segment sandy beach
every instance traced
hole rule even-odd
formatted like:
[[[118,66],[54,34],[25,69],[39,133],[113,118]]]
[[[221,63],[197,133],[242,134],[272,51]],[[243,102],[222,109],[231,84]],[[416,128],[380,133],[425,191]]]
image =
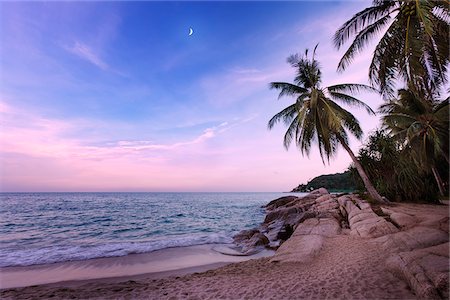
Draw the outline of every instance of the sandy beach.
[[[408,204],[397,204],[379,208],[387,217],[376,215],[369,204],[354,196],[333,196],[323,190],[303,198],[286,197],[275,200],[266,207],[268,214],[265,220],[273,224],[284,218],[298,214],[295,210],[307,205],[314,216],[300,222],[291,237],[280,246],[276,252],[265,250],[253,256],[238,255],[225,245],[204,245],[166,249],[149,253],[24,267],[1,268],[1,299],[74,299],[289,299],[445,299],[448,288],[448,227],[449,215],[448,206]],[[341,225],[332,214],[337,209],[345,209],[349,226]],[[249,241],[258,242],[260,233],[254,233]],[[225,255],[219,252],[228,252],[236,255]]]
[[[111,280],[93,279],[81,282],[67,282],[58,284],[35,286],[5,290],[1,294],[3,299],[88,298],[102,298],[115,299],[119,298],[138,299],[253,299],[297,299],[301,298],[322,299],[328,298],[353,299],[415,299],[414,295],[404,282],[394,276],[386,270],[382,250],[378,245],[368,240],[342,235],[327,240],[321,252],[320,256],[308,263],[271,263],[268,258],[253,259],[243,262],[229,264],[214,270],[182,276],[173,274],[152,274],[158,276],[170,276],[163,278],[148,275],[124,277]],[[109,261],[116,261],[118,266],[124,265],[119,257]],[[195,269],[186,269],[180,271],[191,272]],[[99,268],[102,262],[95,262]],[[105,266],[106,270],[115,266]],[[55,266],[55,272],[59,268]]]
[[[185,247],[170,248],[147,253],[127,255],[128,256],[100,258],[80,261],[73,261],[49,264],[19,267],[0,268],[0,288],[4,289],[45,284],[68,285],[79,285],[86,281],[95,280],[102,282],[116,282],[126,280],[143,278],[160,278],[175,275],[179,276],[190,273],[199,272],[219,267],[229,263],[264,257],[273,255],[274,251],[265,250],[251,256],[225,255],[218,252],[228,250],[231,254],[235,253],[225,245],[210,244]]]

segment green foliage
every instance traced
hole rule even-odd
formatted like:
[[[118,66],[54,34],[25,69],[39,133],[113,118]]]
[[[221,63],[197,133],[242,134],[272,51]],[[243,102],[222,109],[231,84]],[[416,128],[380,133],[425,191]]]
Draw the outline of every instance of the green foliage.
[[[438,202],[438,191],[436,183],[434,182],[432,174],[421,169],[411,160],[407,152],[401,149],[401,144],[397,142],[384,130],[378,130],[369,136],[368,141],[359,152],[358,159],[365,168],[367,174],[377,190],[391,201]],[[357,183],[358,188],[362,191],[363,185],[354,167],[349,167]]]
[[[334,36],[335,46],[339,49],[352,37],[353,41],[339,62],[338,70],[345,70],[353,60],[356,54],[360,53],[373,39],[378,38],[380,33],[386,31],[380,39],[375,49],[369,71],[369,78],[372,84],[378,87],[386,97],[393,96],[396,78],[401,77],[407,82],[412,83],[415,90],[430,95],[444,86],[447,81],[446,73],[450,58],[449,53],[449,6],[447,0],[373,0],[372,6],[360,11],[338,29]]]
[[[316,177],[309,181],[305,184],[301,184],[297,187],[292,190],[292,192],[306,192],[322,187],[326,188],[329,192],[353,192],[356,188],[356,184],[354,179],[352,176],[350,171],[345,171],[347,172],[333,174],[323,175]]]
[[[392,100],[381,106],[380,111],[385,114],[382,118],[384,126],[389,130],[391,135],[397,140],[404,144],[404,149],[409,152],[410,159],[411,157],[419,168],[428,169],[436,165],[436,160],[443,156],[448,156],[449,130],[449,100],[437,101],[433,99],[424,99],[416,95],[412,90],[400,89],[398,92],[398,98]]]
[[[421,97],[412,90],[401,89],[399,90],[397,99],[393,99],[381,106],[380,111],[385,114],[382,118],[384,126],[395,140],[401,144],[404,155],[410,159],[420,170],[426,173],[432,172],[434,178],[442,196],[445,192],[445,186],[441,175],[448,175],[449,116],[449,100],[438,101],[432,98],[428,99]],[[446,171],[440,173],[437,166],[442,165],[446,166]]]
[[[268,123],[269,130],[278,122],[283,121],[288,128],[284,137],[284,145],[287,149],[293,140],[302,153],[308,155],[313,143],[317,143],[323,163],[336,153],[340,144],[346,150],[354,161],[368,191],[376,201],[383,202],[382,198],[373,187],[364,172],[363,167],[359,165],[352,151],[348,145],[348,133],[361,140],[363,133],[358,120],[348,111],[340,106],[337,102],[347,105],[365,108],[367,112],[374,114],[371,108],[363,102],[348,94],[364,90],[375,91],[371,87],[360,84],[340,84],[321,88],[321,72],[319,64],[315,57],[316,46],[313,52],[312,58],[308,58],[308,49],[303,56],[293,55],[288,58],[288,62],[296,71],[294,83],[272,82],[269,87],[280,90],[279,98],[286,95],[295,98],[295,102],[275,115]]]
[[[287,149],[293,140],[304,155],[309,153],[313,142],[317,142],[323,162],[335,154],[340,143],[348,143],[348,132],[360,139],[362,135],[362,130],[357,119],[348,111],[338,105],[335,100],[348,105],[365,108],[370,113],[374,114],[371,108],[361,101],[348,94],[362,90],[373,90],[373,88],[359,84],[340,84],[324,88],[320,87],[322,77],[319,64],[315,57],[315,48],[312,57],[308,57],[308,49],[303,56],[291,55],[287,61],[296,71],[294,83],[278,82],[271,82],[270,88],[280,90],[279,97],[288,96],[295,98],[295,102],[272,117],[268,124],[270,130],[275,124],[282,121],[288,128],[284,137],[284,145]]]

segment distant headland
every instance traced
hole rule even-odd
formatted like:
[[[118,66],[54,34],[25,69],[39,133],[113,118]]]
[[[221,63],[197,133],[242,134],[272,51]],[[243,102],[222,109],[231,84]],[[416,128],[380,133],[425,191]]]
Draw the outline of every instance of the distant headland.
[[[300,184],[290,192],[309,192],[320,187],[323,187],[332,192],[351,192],[356,190],[356,184],[354,179],[350,171],[346,171],[341,173],[322,175],[316,177],[309,181],[305,184]]]

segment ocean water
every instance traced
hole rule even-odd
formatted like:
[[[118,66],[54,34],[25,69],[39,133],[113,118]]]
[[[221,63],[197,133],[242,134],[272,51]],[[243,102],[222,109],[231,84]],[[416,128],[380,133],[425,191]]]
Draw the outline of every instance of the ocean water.
[[[20,266],[86,259],[101,257],[121,256],[134,253],[144,253],[166,248],[215,243],[231,243],[233,235],[241,230],[255,227],[263,221],[264,211],[261,206],[276,198],[288,195],[280,193],[0,193],[0,267],[13,266]]]

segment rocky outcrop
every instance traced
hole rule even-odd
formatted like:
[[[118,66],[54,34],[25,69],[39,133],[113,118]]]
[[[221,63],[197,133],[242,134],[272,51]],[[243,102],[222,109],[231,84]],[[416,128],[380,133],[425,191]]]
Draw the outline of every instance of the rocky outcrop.
[[[252,229],[250,230],[245,230],[240,232],[240,233],[233,237],[233,240],[236,245],[238,245],[238,250],[244,254],[250,255],[258,250],[258,247],[269,245],[269,241],[267,237],[257,229]]]
[[[281,206],[284,206],[289,203],[295,201],[299,199],[298,197],[294,196],[284,196],[286,197],[281,197],[277,199],[271,201],[265,206],[262,207],[265,208],[270,211],[276,209]]]
[[[308,262],[318,254],[322,247],[324,241],[324,237],[317,235],[301,235],[290,238],[289,243],[285,243],[281,245],[281,246],[271,260],[271,262]],[[299,248],[298,245],[303,245]]]
[[[241,250],[250,253],[259,247],[268,247],[277,250],[271,261],[275,263],[296,262],[307,263],[320,254],[322,248],[338,236],[350,235],[357,239],[365,239],[377,245],[386,257],[386,268],[405,280],[419,298],[448,299],[449,263],[449,212],[447,207],[432,205],[404,204],[395,204],[372,207],[369,203],[360,199],[355,195],[350,194],[338,196],[330,194],[324,189],[318,189],[303,197],[288,196],[271,201],[265,208],[267,213],[264,222],[258,228],[241,232],[234,238]]]
[[[388,235],[375,239],[375,241],[381,244],[383,248],[386,252],[413,251],[411,250],[429,247],[441,244],[447,242],[449,239],[448,234],[443,231],[433,228],[422,226],[417,226],[407,230],[398,232],[394,234]]]
[[[398,276],[404,279],[415,292],[418,297],[424,299],[449,299],[449,243],[447,242],[436,246],[399,253],[390,256],[386,262],[389,269]]]
[[[269,202],[264,208],[266,209],[266,216],[263,223],[257,228],[243,231],[234,237],[234,241],[237,246],[243,250],[247,251],[251,251],[252,243],[255,242],[254,234],[258,232],[261,239],[263,234],[267,239],[269,248],[276,249],[291,236],[298,224],[299,224],[310,218],[315,217],[326,209],[325,205],[319,209],[311,209],[312,206],[326,201],[321,201],[327,199],[331,196],[326,189],[321,188],[310,193],[304,197],[288,196],[279,198]]]
[[[350,234],[366,238],[374,238],[397,232],[399,232],[395,225],[374,213],[374,212],[368,203],[364,202],[357,198],[345,195],[337,199],[339,204],[344,210],[350,227]]]
[[[312,218],[305,221],[299,225],[289,240],[289,241],[281,245],[274,256],[271,260],[273,262],[306,262],[312,259],[316,255],[317,255],[322,247],[325,238],[335,236],[339,234],[341,230],[339,222],[333,218]],[[298,245],[302,245],[299,250]]]

